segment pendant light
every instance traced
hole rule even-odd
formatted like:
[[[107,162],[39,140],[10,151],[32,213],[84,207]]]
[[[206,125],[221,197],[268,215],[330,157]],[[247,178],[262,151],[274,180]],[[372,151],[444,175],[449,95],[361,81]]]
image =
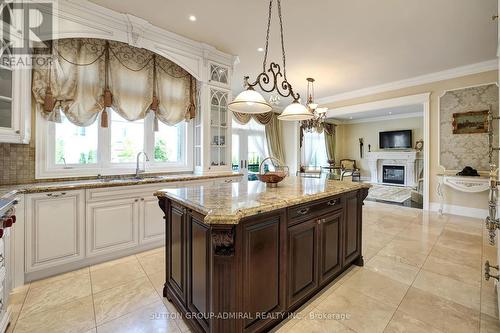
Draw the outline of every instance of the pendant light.
[[[300,104],[300,95],[294,92],[291,84],[287,81],[286,70],[286,60],[283,33],[283,23],[281,9],[281,0],[276,0],[278,9],[282,55],[283,73],[280,65],[274,62],[270,63],[269,68],[267,68],[267,60],[269,45],[269,40],[272,12],[272,8],[274,0],[269,0],[268,18],[264,59],[262,72],[259,74],[254,82],[249,82],[249,76],[244,76],[244,85],[246,89],[235,98],[228,106],[229,110],[234,112],[252,114],[266,113],[272,111],[272,107],[254,87],[258,86],[262,91],[270,93],[274,92],[283,97],[292,97],[293,103],[286,107],[282,114],[277,118],[281,120],[305,120],[310,119],[314,116],[304,105]]]

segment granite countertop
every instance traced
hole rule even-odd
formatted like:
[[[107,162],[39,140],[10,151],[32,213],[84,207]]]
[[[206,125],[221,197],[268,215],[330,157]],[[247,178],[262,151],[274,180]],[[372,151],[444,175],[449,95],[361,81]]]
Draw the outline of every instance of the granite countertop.
[[[227,177],[236,177],[242,175],[237,173],[223,173],[219,174],[202,175],[190,174],[177,174],[158,176],[151,176],[143,175],[143,178],[123,177],[99,179],[71,181],[49,182],[43,182],[27,184],[12,185],[0,186],[0,200],[6,200],[13,199],[16,195],[26,193],[36,193],[56,191],[81,189],[98,188],[149,184],[196,180],[211,179]]]
[[[181,188],[159,190],[154,194],[159,197],[167,197],[206,216],[204,223],[211,224],[237,224],[242,218],[324,198],[362,188],[369,188],[370,184],[347,182],[314,178],[305,178],[292,176],[287,178],[275,188],[268,188],[263,182],[242,180],[238,182],[215,184],[200,184],[188,186]]]

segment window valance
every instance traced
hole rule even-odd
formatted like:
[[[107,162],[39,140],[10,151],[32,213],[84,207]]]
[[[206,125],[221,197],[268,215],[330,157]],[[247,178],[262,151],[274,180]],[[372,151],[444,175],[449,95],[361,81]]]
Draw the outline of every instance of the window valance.
[[[64,112],[67,118],[77,126],[89,126],[101,115],[101,125],[107,128],[107,108],[111,107],[116,112],[129,121],[143,119],[150,112],[155,113],[155,121],[160,121],[168,125],[173,125],[185,120],[191,119],[195,117],[197,86],[195,78],[182,68],[169,60],[148,50],[137,48],[121,42],[81,38],[83,39],[63,39],[52,42],[52,54],[41,54],[36,57],[50,58],[51,62],[41,61],[34,61],[34,63],[44,65],[34,66],[33,74],[32,92],[39,111],[50,121],[59,121],[60,112]]]
[[[236,121],[242,125],[244,125],[248,123],[252,118],[258,123],[262,125],[266,125],[270,123],[273,117],[273,113],[271,110],[271,112],[259,114],[248,114],[233,112],[234,117]]]

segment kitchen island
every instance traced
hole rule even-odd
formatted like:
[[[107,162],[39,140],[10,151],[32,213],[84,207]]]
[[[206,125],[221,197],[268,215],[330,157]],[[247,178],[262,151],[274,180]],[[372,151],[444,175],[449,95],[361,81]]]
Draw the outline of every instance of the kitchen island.
[[[361,246],[362,224],[362,204],[368,193],[369,185],[320,179],[289,177],[276,188],[270,188],[258,181],[251,182],[243,180],[239,182],[207,185],[203,184],[159,191],[155,193],[165,214],[166,228],[166,280],[163,293],[166,298],[174,303],[195,332],[265,332],[286,318],[287,314],[294,311],[352,265],[363,265]]]

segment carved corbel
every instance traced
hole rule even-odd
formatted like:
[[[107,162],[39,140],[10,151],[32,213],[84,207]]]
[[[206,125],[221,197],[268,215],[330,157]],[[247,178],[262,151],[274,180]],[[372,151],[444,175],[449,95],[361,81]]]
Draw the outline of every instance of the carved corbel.
[[[233,256],[235,251],[234,248],[234,227],[229,229],[212,229],[211,234],[212,243],[214,254],[217,256]]]

